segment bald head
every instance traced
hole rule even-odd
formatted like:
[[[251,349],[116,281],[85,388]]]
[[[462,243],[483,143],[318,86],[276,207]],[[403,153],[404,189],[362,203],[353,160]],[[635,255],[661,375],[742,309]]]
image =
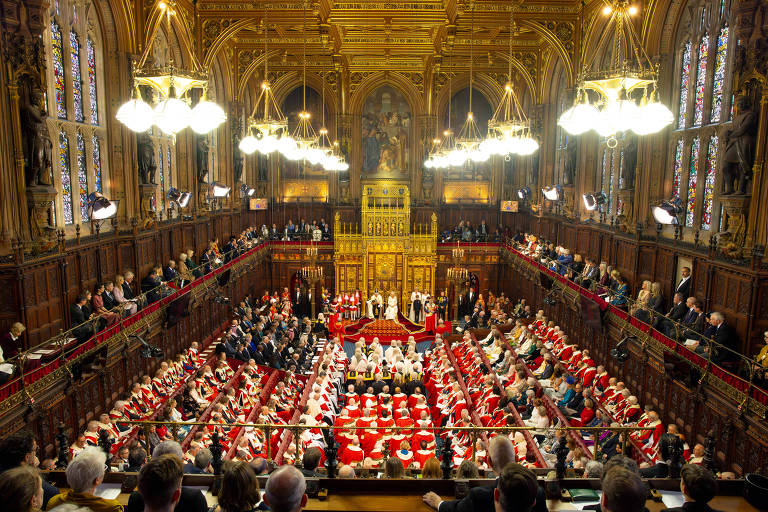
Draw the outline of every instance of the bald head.
[[[355,471],[353,467],[349,465],[343,465],[338,472],[338,477],[344,479],[356,478]]]
[[[267,482],[264,500],[273,512],[298,512],[305,506],[307,498],[305,493],[306,487],[306,482],[302,473],[292,465],[287,465],[281,467],[271,474]]]
[[[496,436],[490,441],[488,453],[491,466],[496,474],[499,474],[504,467],[508,464],[516,461],[514,446],[508,437],[504,436]]]

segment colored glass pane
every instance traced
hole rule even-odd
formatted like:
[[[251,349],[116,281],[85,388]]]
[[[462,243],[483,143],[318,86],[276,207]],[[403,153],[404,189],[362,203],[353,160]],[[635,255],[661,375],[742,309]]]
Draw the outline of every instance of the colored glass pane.
[[[616,160],[615,149],[611,150],[610,173],[608,180],[608,188],[607,192],[608,198],[608,211],[609,213],[613,212],[614,199],[613,194],[613,187],[615,174]]]
[[[601,190],[606,190],[607,167],[608,165],[607,159],[608,159],[608,149],[603,149],[602,163],[601,172]],[[604,204],[599,206],[601,213],[605,208]]]
[[[702,124],[703,118],[703,113],[705,90],[706,77],[709,43],[709,35],[704,35],[701,40],[698,50],[698,58],[695,89],[694,116],[693,124],[697,126]]]
[[[72,188],[71,182],[69,148],[68,140],[64,133],[60,131],[59,136],[59,163],[62,186],[62,197],[63,215],[65,226],[73,223]]]
[[[70,32],[70,47],[72,71],[72,80],[73,102],[75,121],[80,122],[84,121],[83,109],[82,82],[80,59],[80,47],[79,40],[75,32]]]
[[[103,192],[102,177],[101,163],[100,148],[100,143],[97,136],[94,135],[92,139],[92,146],[93,144],[92,155],[93,165],[95,173],[95,191],[99,192],[99,193]]]
[[[172,185],[172,165],[171,150],[169,146],[167,149],[167,166],[168,176],[169,180],[168,183],[169,189]]]
[[[692,226],[694,222],[696,187],[698,176],[698,172],[700,140],[698,136],[693,139],[691,148],[688,181],[688,185],[686,205],[686,221],[685,225]]]
[[[716,171],[718,144],[718,137],[715,135],[710,138],[707,154],[706,167],[706,172],[704,184],[703,204],[702,215],[702,230],[710,230],[711,226],[711,218],[713,206],[714,190]]]
[[[683,141],[681,138],[677,143],[675,152],[675,156],[673,172],[673,197],[680,197],[681,193],[681,183],[683,152]]]
[[[54,83],[56,107],[57,117],[63,119],[67,117],[66,97],[65,92],[65,76],[63,62],[63,48],[61,30],[52,18],[51,23],[51,45],[52,65],[54,77]]]
[[[684,47],[681,62],[680,94],[679,103],[678,128],[685,128],[687,110],[687,101],[690,82],[690,70],[691,50],[692,46],[689,40]]]
[[[161,211],[165,211],[165,181],[164,177],[165,173],[164,168],[164,158],[162,146],[158,150],[159,154],[158,163],[158,167],[160,179],[161,194],[160,198],[161,204]]]
[[[717,40],[717,44],[715,66],[713,80],[712,108],[711,110],[710,121],[714,123],[720,121],[722,113],[723,90],[724,90],[726,61],[728,50],[728,25],[722,28]]]
[[[95,51],[94,44],[90,37],[88,37],[86,49],[87,51],[88,71],[89,85],[89,96],[90,116],[91,124],[98,125],[97,87],[96,84],[96,72]]]
[[[76,142],[77,146],[77,170],[79,190],[79,194],[81,214],[83,223],[89,221],[87,206],[88,187],[87,168],[85,146],[82,134],[78,133]]]

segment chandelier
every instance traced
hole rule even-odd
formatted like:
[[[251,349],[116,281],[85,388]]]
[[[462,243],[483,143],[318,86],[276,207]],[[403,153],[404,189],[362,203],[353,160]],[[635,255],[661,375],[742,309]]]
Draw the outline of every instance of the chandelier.
[[[631,131],[641,136],[657,133],[673,121],[672,112],[658,100],[657,84],[658,72],[645,51],[630,18],[637,13],[637,7],[629,5],[629,0],[614,0],[610,3],[606,0],[607,4],[601,12],[610,18],[608,25],[615,23],[612,44],[612,57],[608,68],[595,71],[587,71],[587,66],[598,52],[585,65],[579,77],[574,105],[560,116],[558,124],[571,135],[579,135],[591,130],[608,139],[607,145],[614,148],[617,144],[616,134]],[[610,30],[606,29],[598,43],[598,47],[603,47],[609,38]],[[588,91],[593,91],[592,98]]]
[[[300,276],[310,283],[314,283],[323,280],[324,275],[323,268],[317,264],[318,253],[318,249],[316,245],[311,245],[305,249],[305,255],[304,259],[308,264],[303,266],[300,270]]]
[[[510,154],[517,154],[523,156],[529,155],[538,150],[540,144],[530,135],[530,123],[522,108],[512,85],[512,39],[514,30],[513,17],[510,13],[509,40],[508,79],[503,96],[492,117],[488,123],[488,134],[486,138],[480,145],[480,150],[484,153],[503,156]]]
[[[193,69],[183,69],[175,66],[172,56],[167,66],[159,67],[147,64],[147,59],[157,37],[157,33],[164,17],[167,24],[167,33],[171,35],[171,17],[176,15],[176,0],[165,0],[158,2],[157,7],[161,12],[160,18],[138,62],[133,63],[132,72],[134,89],[132,98],[120,107],[116,115],[117,120],[134,132],[144,132],[154,124],[166,134],[174,136],[188,126],[197,134],[206,134],[220,125],[227,118],[224,110],[217,104],[206,99],[209,82],[207,71],[203,70],[193,51],[189,51]],[[148,86],[159,94],[154,107],[144,101],[139,90],[139,86]],[[195,107],[190,109],[192,89],[201,89],[202,93]]]
[[[425,160],[424,165],[427,168],[433,168],[442,169],[450,167],[452,165],[449,160],[449,155],[453,154],[456,147],[454,133],[451,128],[452,106],[452,79],[449,73],[448,78],[448,120],[447,129],[443,131],[443,139],[435,138],[432,142],[432,147],[427,159]],[[451,56],[449,52],[448,59],[448,69],[451,69]],[[436,130],[438,121],[436,117]]]
[[[239,149],[248,156],[256,151],[266,155],[278,151],[284,154],[290,154],[297,149],[297,145],[288,132],[288,125],[287,120],[277,104],[268,79],[268,17],[269,7],[266,3],[263,23],[264,31],[264,79],[261,85],[261,91],[254,105],[253,111],[247,121],[246,134],[239,143]]]
[[[464,261],[465,253],[464,249],[460,247],[459,242],[457,242],[456,246],[452,251],[452,258],[453,266],[447,269],[447,277],[449,281],[455,284],[459,284],[467,281],[469,276],[469,270],[461,265]]]

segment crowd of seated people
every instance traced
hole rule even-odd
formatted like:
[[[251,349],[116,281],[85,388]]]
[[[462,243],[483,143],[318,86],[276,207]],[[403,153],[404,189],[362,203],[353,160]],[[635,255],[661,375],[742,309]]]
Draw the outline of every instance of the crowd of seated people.
[[[467,220],[461,220],[457,226],[451,230],[447,230],[440,233],[438,241],[442,243],[451,242],[498,242],[502,241],[504,237],[502,229],[498,227],[492,231],[483,219],[477,226],[473,226],[471,222]]]
[[[646,280],[641,283],[636,299],[632,299],[630,289],[626,279],[606,262],[597,263],[587,257],[584,261],[579,254],[571,256],[569,250],[541,239],[534,235],[518,232],[512,239],[518,250],[585,288],[592,290],[612,305],[624,310],[642,322],[650,324],[660,332],[673,339],[683,342],[692,350],[718,364],[733,365],[740,360],[736,351],[740,343],[738,337],[721,312],[705,312],[701,301],[690,295],[691,269],[683,266],[681,280],[674,285],[675,292],[671,304],[667,306],[662,284]],[[759,384],[765,383],[764,372],[759,372]],[[709,339],[714,340],[716,345],[710,346]]]
[[[315,242],[332,240],[332,230],[330,225],[322,218],[318,221],[313,219],[311,222],[307,222],[304,218],[300,218],[299,222],[295,224],[292,219],[288,219],[287,223],[280,229],[274,222],[269,229],[266,224],[261,226],[260,233],[264,239],[285,241],[304,240],[310,240]]]

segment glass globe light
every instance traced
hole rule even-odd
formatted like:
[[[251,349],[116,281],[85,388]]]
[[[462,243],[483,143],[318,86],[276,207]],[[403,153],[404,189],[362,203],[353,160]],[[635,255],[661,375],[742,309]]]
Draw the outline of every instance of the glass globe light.
[[[599,112],[597,120],[594,126],[594,129],[600,137],[609,137],[616,134],[617,130],[616,126],[614,124],[614,112],[607,107],[600,111]]]
[[[248,155],[252,154],[257,150],[258,144],[258,140],[254,137],[249,134],[240,141],[239,145],[239,149],[244,153]]]
[[[467,159],[467,155],[465,151],[458,149],[454,149],[447,155],[446,160],[447,165],[453,167],[463,166]]]
[[[602,113],[605,120],[609,120],[615,131],[627,131],[633,128],[637,123],[640,113],[639,108],[635,102],[630,99],[620,99],[616,101],[608,103]]]
[[[572,135],[580,135],[594,128],[597,122],[599,112],[594,106],[590,104],[586,92],[580,90],[575,104],[561,115],[558,121],[558,125]]]
[[[226,114],[220,106],[203,98],[191,111],[191,116],[189,126],[195,133],[202,134],[208,133],[223,123],[226,119]]]
[[[305,157],[308,162],[312,165],[316,165],[321,162],[323,157],[323,153],[320,149],[309,147],[305,152]]]
[[[291,137],[287,135],[284,135],[278,139],[277,146],[277,150],[287,158],[287,154],[294,154],[298,147],[296,141]]]
[[[145,102],[139,97],[134,97],[121,106],[116,115],[116,119],[132,131],[137,132],[143,132],[149,129],[153,123],[154,117],[154,113],[151,106]]]
[[[491,157],[490,153],[484,151],[478,147],[467,152],[468,159],[472,160],[474,162],[480,163],[485,162]]]
[[[671,111],[663,104],[652,98],[652,100],[646,104],[639,107],[639,112],[638,121],[632,129],[637,135],[646,135],[656,133],[660,131],[673,122],[674,117]]]
[[[539,145],[537,141],[531,137],[525,137],[520,139],[518,151],[518,155],[524,156],[531,155],[539,149]]]
[[[191,110],[185,101],[178,99],[172,91],[170,96],[157,104],[154,110],[154,123],[165,133],[169,135],[174,135],[188,126],[190,121]]]
[[[268,154],[273,152],[277,150],[278,144],[278,139],[271,134],[267,134],[261,138],[258,150],[264,154]]]

